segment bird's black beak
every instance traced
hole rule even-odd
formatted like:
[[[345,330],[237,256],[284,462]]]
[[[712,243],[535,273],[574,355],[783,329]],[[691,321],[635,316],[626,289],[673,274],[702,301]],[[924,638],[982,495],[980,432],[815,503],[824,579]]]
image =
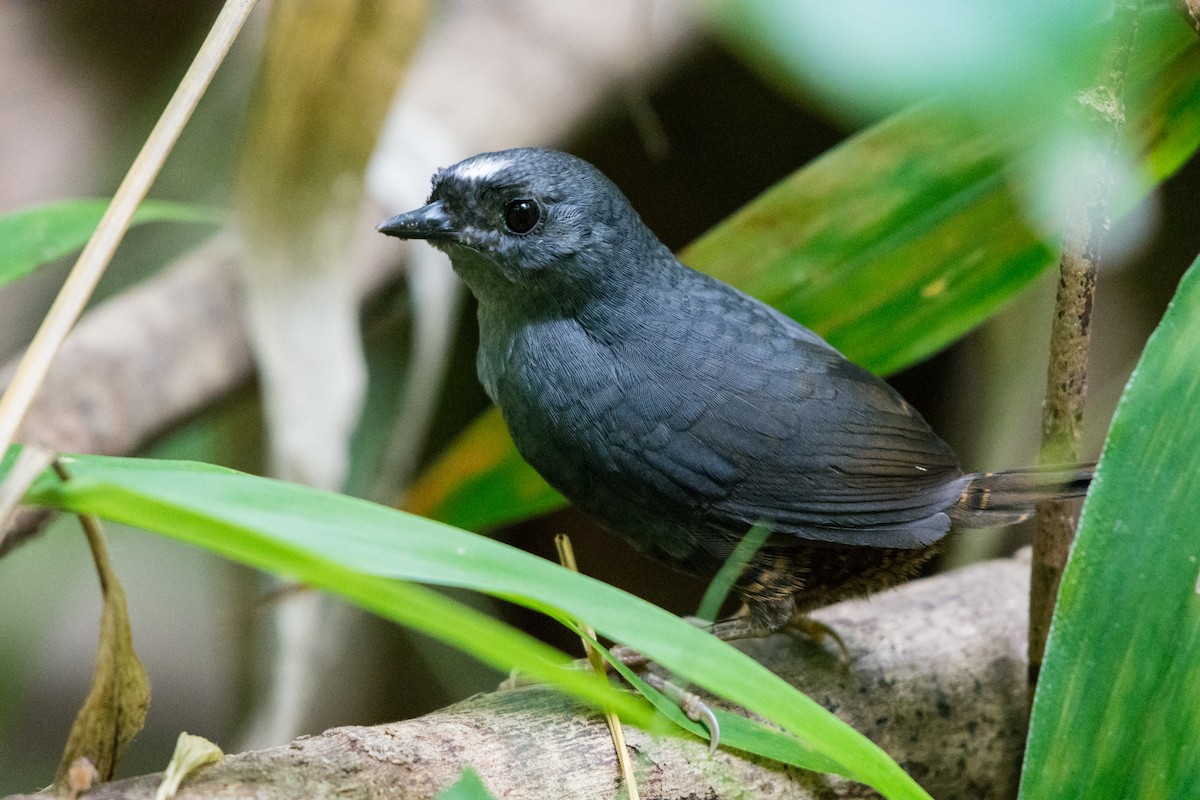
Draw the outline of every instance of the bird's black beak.
[[[452,240],[458,232],[451,217],[441,201],[434,201],[418,209],[393,216],[379,224],[376,229],[382,233],[402,239]]]

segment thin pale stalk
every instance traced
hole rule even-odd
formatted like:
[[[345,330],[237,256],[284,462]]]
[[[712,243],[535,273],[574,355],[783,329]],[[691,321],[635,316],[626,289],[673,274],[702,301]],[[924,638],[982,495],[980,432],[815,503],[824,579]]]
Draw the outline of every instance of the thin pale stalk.
[[[0,452],[6,451],[45,377],[52,361],[83,310],[129,226],[134,213],[146,195],[178,137],[254,5],[256,0],[227,0],[223,8],[183,79],[113,197],[95,232],[84,248],[21,361],[9,386],[0,400]]]
[[[605,718],[612,737],[617,758],[625,785],[628,791],[628,800],[640,800],[640,795],[625,741],[622,725],[616,712],[606,711]],[[606,679],[607,671],[602,656],[590,643],[597,637],[593,628],[581,622],[581,626],[586,634],[582,641],[585,652],[591,667],[602,679]],[[565,568],[575,572],[579,572],[570,538],[564,534],[555,535],[555,543],[560,562]]]

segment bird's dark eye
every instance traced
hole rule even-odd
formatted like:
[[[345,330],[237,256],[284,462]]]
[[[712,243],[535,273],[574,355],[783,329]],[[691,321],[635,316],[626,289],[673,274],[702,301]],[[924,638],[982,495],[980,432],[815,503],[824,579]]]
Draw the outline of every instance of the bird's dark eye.
[[[518,234],[524,234],[533,229],[540,219],[541,213],[540,207],[535,200],[528,198],[521,198],[510,201],[505,208],[505,225],[512,232]]]

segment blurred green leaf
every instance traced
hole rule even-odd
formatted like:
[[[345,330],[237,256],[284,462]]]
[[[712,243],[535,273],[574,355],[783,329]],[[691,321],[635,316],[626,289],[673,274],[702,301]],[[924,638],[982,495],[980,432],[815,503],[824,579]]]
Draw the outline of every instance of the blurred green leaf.
[[[933,107],[897,116],[856,137],[770,189],[683,251],[681,259],[746,291],[814,329],[855,362],[876,372],[888,373],[925,358],[981,322],[1055,261],[1055,255],[1024,222],[1009,189],[1004,150],[995,137],[978,131],[971,123]]]
[[[924,106],[891,118],[858,135],[790,176],[707,233],[680,255],[683,261],[753,294],[817,331],[853,361],[879,373],[887,374],[928,357],[990,317],[1055,262],[1056,254],[1029,225],[1014,198],[1005,132],[981,129],[940,107]],[[415,483],[405,504],[406,509],[473,530],[482,530],[549,510],[565,502],[517,454],[496,409],[478,419]],[[1145,13],[1127,84],[1127,143],[1139,155],[1147,188],[1162,180],[1187,160],[1200,144],[1200,42],[1174,13]],[[1129,195],[1114,202],[1118,212],[1128,208],[1135,198]]]
[[[459,780],[436,795],[435,800],[495,800],[494,796],[489,792],[476,772],[468,766],[463,772]]]
[[[42,265],[67,255],[85,245],[110,203],[105,198],[61,201],[23,209],[0,216],[0,286],[24,276]],[[140,205],[133,219],[133,225],[156,221],[168,221],[217,225],[225,216],[221,210],[209,207],[147,199]]]
[[[740,287],[814,329],[855,362],[881,374],[893,372],[933,354],[989,317],[1057,260],[1057,232],[1051,247],[1029,226],[1013,195],[1009,132],[984,129],[942,106],[925,106],[898,115],[865,131],[776,185],[706,234],[681,254],[682,261]],[[1147,167],[1147,184],[1158,183],[1188,159],[1200,144],[1200,42],[1178,18],[1146,15],[1142,49],[1129,73],[1127,141]],[[1121,213],[1138,198],[1125,195]]]
[[[911,0],[902,4],[885,0],[844,0],[835,4],[818,0],[726,0],[709,4],[711,18],[736,50],[774,82],[788,88],[807,86],[835,107],[858,116],[878,116],[931,96],[949,96],[958,104],[991,113],[1017,106],[1028,111],[1034,104],[1051,113],[1061,112],[1061,101],[1092,77],[1103,32],[1102,19],[1106,7],[1084,0],[1008,0],[1002,3],[981,3],[968,0]]]
[[[734,589],[746,566],[766,542],[771,532],[769,526],[756,522],[739,541],[709,584],[697,607],[696,618],[712,622],[717,620],[722,605]]]
[[[1151,338],[1116,411],[1091,490],[1081,516],[1077,539],[1063,579],[1035,699],[1020,796],[1025,800],[1082,797],[1160,800],[1195,798],[1200,784],[1200,598],[1197,594],[1200,569],[1200,285],[1200,261],[1189,270],[1163,320]]]
[[[560,669],[567,657],[519,632],[429,591],[400,580],[474,589],[551,614],[588,623],[606,637],[630,645],[681,677],[744,707],[802,738],[808,749],[839,765],[839,771],[895,799],[928,797],[880,748],[746,655],[666,611],[611,586],[493,540],[369,502],[201,464],[92,456],[66,458],[72,479],[62,483],[50,474],[36,482],[26,501],[80,513],[90,513],[165,534],[257,568],[272,571],[342,595],[369,610],[439,638],[495,666],[518,669],[642,725],[651,721],[645,705],[611,689],[587,672]]]

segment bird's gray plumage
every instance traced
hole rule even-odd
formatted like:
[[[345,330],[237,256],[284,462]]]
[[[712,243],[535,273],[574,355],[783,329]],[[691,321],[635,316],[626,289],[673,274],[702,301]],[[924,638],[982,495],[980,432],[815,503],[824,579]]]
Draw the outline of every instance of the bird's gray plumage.
[[[738,537],[759,520],[776,533],[810,541],[905,548],[929,545],[949,530],[948,510],[965,486],[956,457],[915,411],[881,380],[850,363],[814,333],[753,299],[682,264],[654,237],[616,187],[586,162],[552,150],[522,149],[478,156],[437,173],[430,200],[454,221],[456,234],[434,239],[478,298],[481,339],[477,370],[484,385],[501,410],[522,455],[559,491],[643,548],[680,565],[700,556],[720,563]],[[520,196],[534,199],[543,213],[536,229],[522,235],[504,230],[504,205]]]
[[[749,528],[762,521],[773,534],[737,584],[752,606],[753,630],[773,630],[793,612],[832,598],[879,588],[911,576],[950,528],[951,517],[981,524],[1018,518],[1044,496],[1081,493],[1091,475],[1087,467],[1065,474],[964,475],[953,452],[910,405],[880,379],[848,361],[811,330],[724,283],[686,267],[651,233],[617,187],[588,163],[563,153],[526,148],[476,156],[437,172],[427,206],[381,223],[380,231],[404,238],[423,238],[448,253],[456,270],[477,298],[480,329],[479,378],[500,409],[521,453],[555,489],[652,556],[696,575],[713,575]]]

